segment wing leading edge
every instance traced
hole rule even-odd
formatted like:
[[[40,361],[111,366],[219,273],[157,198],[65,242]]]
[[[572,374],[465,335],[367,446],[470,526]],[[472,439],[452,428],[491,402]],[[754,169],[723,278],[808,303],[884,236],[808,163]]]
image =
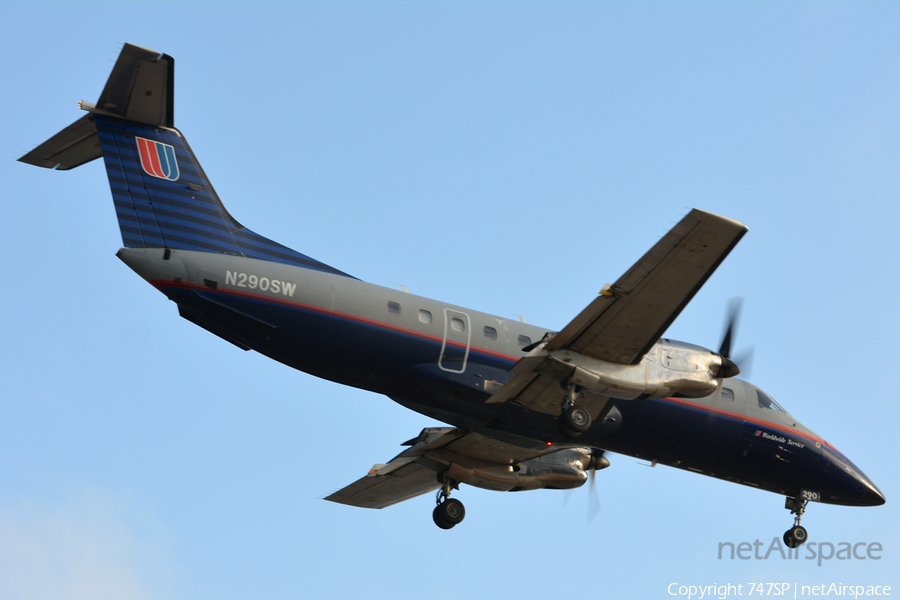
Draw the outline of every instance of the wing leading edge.
[[[748,230],[741,222],[695,209],[688,214],[612,285],[605,288],[600,295],[547,344],[546,350],[567,349],[591,357],[619,364],[637,364],[656,342]]]
[[[367,475],[326,497],[328,501],[365,508],[383,508],[441,488],[437,473],[446,473],[453,479],[489,489],[505,491],[515,484],[491,478],[490,470],[508,471],[511,465],[556,452],[557,448],[538,447],[526,448],[456,428],[425,428],[418,437],[403,444],[411,446],[386,464],[375,464]]]
[[[575,376],[575,366],[563,366],[547,359],[543,351],[566,350],[612,363],[627,365],[639,363],[747,231],[747,226],[731,219],[694,209],[664,236],[614,284],[605,286],[598,297],[558,333],[513,366],[514,376],[489,399],[488,403],[512,402],[532,410],[559,415],[566,394],[558,383]],[[595,420],[610,408],[609,397],[588,393],[582,402]]]

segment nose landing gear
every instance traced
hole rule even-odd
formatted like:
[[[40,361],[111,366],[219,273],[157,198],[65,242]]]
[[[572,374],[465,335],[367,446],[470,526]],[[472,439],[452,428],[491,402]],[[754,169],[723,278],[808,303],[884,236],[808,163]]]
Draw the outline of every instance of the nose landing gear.
[[[450,529],[461,522],[465,516],[465,509],[463,503],[458,500],[448,498],[452,489],[458,489],[458,482],[444,475],[442,483],[442,488],[438,491],[436,500],[437,504],[433,512],[433,519],[436,525],[442,529]]]
[[[807,541],[808,534],[805,528],[800,525],[802,515],[805,511],[808,500],[787,497],[785,503],[785,508],[791,511],[791,514],[795,514],[794,526],[785,532],[783,538],[785,545],[792,549],[798,547]]]

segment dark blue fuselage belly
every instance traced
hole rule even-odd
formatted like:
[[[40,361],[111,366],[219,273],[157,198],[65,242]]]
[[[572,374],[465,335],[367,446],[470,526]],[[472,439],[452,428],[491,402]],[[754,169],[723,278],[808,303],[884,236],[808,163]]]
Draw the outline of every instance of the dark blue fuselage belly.
[[[232,342],[247,347],[294,368],[322,378],[385,395],[414,410],[453,425],[523,445],[573,444],[559,432],[557,418],[510,403],[488,404],[485,380],[505,383],[515,361],[485,354],[472,347],[463,373],[452,373],[438,367],[442,342],[395,330],[376,322],[365,323],[325,311],[244,298],[208,289],[201,293],[176,285],[158,285],[159,289],[179,305],[184,316]],[[618,403],[611,415],[614,421],[588,431],[578,443],[786,495],[796,495],[800,489],[831,490],[822,501],[844,501],[847,494],[858,493],[855,483],[838,471],[836,464],[847,459],[824,444],[807,440],[803,448],[791,448],[760,436],[761,431],[783,436],[777,428],[767,428],[766,423],[713,413],[701,403],[680,399],[657,399]]]

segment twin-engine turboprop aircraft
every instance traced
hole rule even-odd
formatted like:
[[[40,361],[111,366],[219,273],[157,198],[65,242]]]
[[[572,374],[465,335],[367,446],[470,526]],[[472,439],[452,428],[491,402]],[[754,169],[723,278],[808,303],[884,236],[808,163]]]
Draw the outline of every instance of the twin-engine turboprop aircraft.
[[[718,352],[660,337],[748,229],[739,222],[693,209],[617,281],[608,286],[559,333],[364,282],[242,227],[225,209],[173,119],[174,60],[168,55],[126,44],[96,105],[80,103],[86,115],[19,160],[32,165],[67,170],[103,156],[124,244],[117,257],[178,305],[179,315],[245,350],[252,349],[309,374],[386,395],[406,407],[452,425],[426,429],[405,444],[409,449],[326,499],[359,507],[383,508],[430,491],[438,491],[433,521],[446,530],[463,521],[464,506],[449,494],[462,483],[498,491],[576,488],[592,473],[609,465],[605,452],[612,451],[781,494],[796,520],[783,539],[793,548],[808,539],[800,520],[809,501],[859,506],[884,504],[882,492],[836,448],[797,421],[761,389],[735,378],[740,368],[729,358],[731,328]]]

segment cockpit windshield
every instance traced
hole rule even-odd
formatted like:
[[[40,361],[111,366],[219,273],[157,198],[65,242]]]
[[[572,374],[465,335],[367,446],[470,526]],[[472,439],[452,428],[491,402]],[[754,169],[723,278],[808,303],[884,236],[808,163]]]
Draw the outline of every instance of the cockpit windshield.
[[[759,406],[764,409],[773,410],[785,413],[787,412],[770,396],[761,390],[757,388],[757,394]]]

